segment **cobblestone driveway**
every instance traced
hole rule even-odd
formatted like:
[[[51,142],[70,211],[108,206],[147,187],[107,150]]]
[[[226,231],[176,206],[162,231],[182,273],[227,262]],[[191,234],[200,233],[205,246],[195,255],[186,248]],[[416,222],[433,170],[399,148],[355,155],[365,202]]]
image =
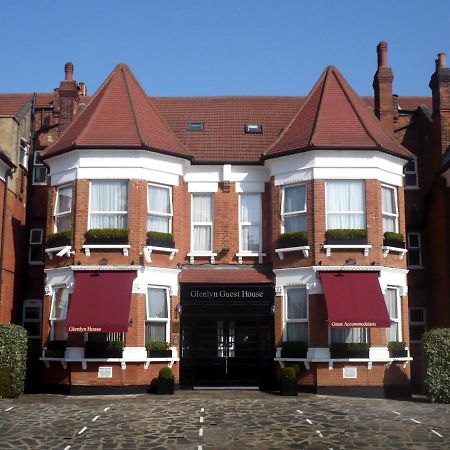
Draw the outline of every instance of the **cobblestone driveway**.
[[[325,449],[450,449],[450,405],[405,402],[388,400],[361,399],[300,394],[298,398],[277,396],[261,392],[241,391],[178,391],[174,396],[156,396],[144,395],[122,396],[78,397],[36,395],[24,396],[18,400],[0,399],[0,449],[58,449],[65,450],[88,449],[193,449],[197,450],[216,449]]]

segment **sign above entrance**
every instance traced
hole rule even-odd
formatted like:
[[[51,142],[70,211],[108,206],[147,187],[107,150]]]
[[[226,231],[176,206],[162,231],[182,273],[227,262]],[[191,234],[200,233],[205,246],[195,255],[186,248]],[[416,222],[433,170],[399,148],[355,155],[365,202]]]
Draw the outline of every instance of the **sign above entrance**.
[[[210,285],[190,285],[182,287],[183,293],[183,302],[214,302],[218,301],[257,302],[261,301],[266,302],[271,300],[273,301],[274,294],[272,285],[264,285],[232,286],[228,285],[224,286]]]

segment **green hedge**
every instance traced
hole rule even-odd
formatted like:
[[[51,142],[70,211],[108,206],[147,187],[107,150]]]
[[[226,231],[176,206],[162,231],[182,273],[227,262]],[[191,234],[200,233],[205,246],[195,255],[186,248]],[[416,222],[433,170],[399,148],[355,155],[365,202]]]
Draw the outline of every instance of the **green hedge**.
[[[287,246],[285,247],[294,246],[298,246],[297,243],[303,241],[307,241],[308,235],[307,231],[297,231],[295,232],[288,232],[280,234],[278,238],[278,244],[281,246]]]
[[[404,237],[402,233],[392,232],[385,232],[384,234],[384,238],[390,240],[398,241],[400,242],[404,242]]]
[[[48,235],[47,238],[47,243],[50,244],[53,242],[58,241],[65,241],[70,244],[72,237],[72,232],[70,231],[63,231],[61,232],[53,233]]]
[[[146,349],[151,351],[152,350],[169,350],[170,348],[169,343],[162,341],[154,341],[146,344]]]
[[[100,228],[96,229],[92,229],[88,230],[85,234],[85,238],[87,239],[91,238],[92,239],[112,238],[117,239],[128,239],[129,231],[128,229],[114,228]]]
[[[406,346],[405,342],[401,341],[392,341],[388,342],[388,350],[390,351],[394,351],[403,350],[407,347]]]
[[[365,229],[328,229],[330,230],[326,230],[326,237],[331,238],[346,238],[363,237],[367,237],[367,230]]]
[[[174,240],[174,237],[172,233],[158,232],[154,231],[150,231],[148,232],[147,233],[147,238],[149,239],[166,241],[171,242]]]
[[[27,352],[28,338],[27,331],[21,326],[10,324],[0,324],[0,397],[16,397],[23,393],[26,373]]]
[[[434,329],[425,333],[423,337],[423,348],[425,372],[425,378],[424,382],[427,393],[433,400],[450,403],[450,328],[445,329]]]

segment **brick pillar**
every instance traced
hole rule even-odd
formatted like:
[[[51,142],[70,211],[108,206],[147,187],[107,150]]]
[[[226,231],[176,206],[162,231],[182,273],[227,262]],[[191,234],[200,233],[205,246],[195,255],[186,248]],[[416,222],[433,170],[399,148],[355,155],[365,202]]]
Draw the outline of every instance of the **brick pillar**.
[[[387,62],[387,42],[380,42],[377,47],[378,63],[377,71],[374,76],[373,84],[375,108],[375,113],[384,129],[391,132],[394,132],[394,122],[397,118],[397,112],[394,108],[395,103],[392,93],[393,73]]]

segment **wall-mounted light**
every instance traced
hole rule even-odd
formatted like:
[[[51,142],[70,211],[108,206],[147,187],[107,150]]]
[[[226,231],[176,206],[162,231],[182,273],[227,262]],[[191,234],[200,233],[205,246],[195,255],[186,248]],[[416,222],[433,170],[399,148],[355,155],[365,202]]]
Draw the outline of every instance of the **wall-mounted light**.
[[[147,248],[149,247],[144,247],[143,250],[143,254],[145,262],[151,263],[151,254],[149,249]]]
[[[277,312],[277,305],[273,304],[271,307],[271,313],[274,314]]]
[[[182,312],[182,306],[181,304],[177,304],[174,309],[176,318],[179,318],[177,317],[181,316]]]

